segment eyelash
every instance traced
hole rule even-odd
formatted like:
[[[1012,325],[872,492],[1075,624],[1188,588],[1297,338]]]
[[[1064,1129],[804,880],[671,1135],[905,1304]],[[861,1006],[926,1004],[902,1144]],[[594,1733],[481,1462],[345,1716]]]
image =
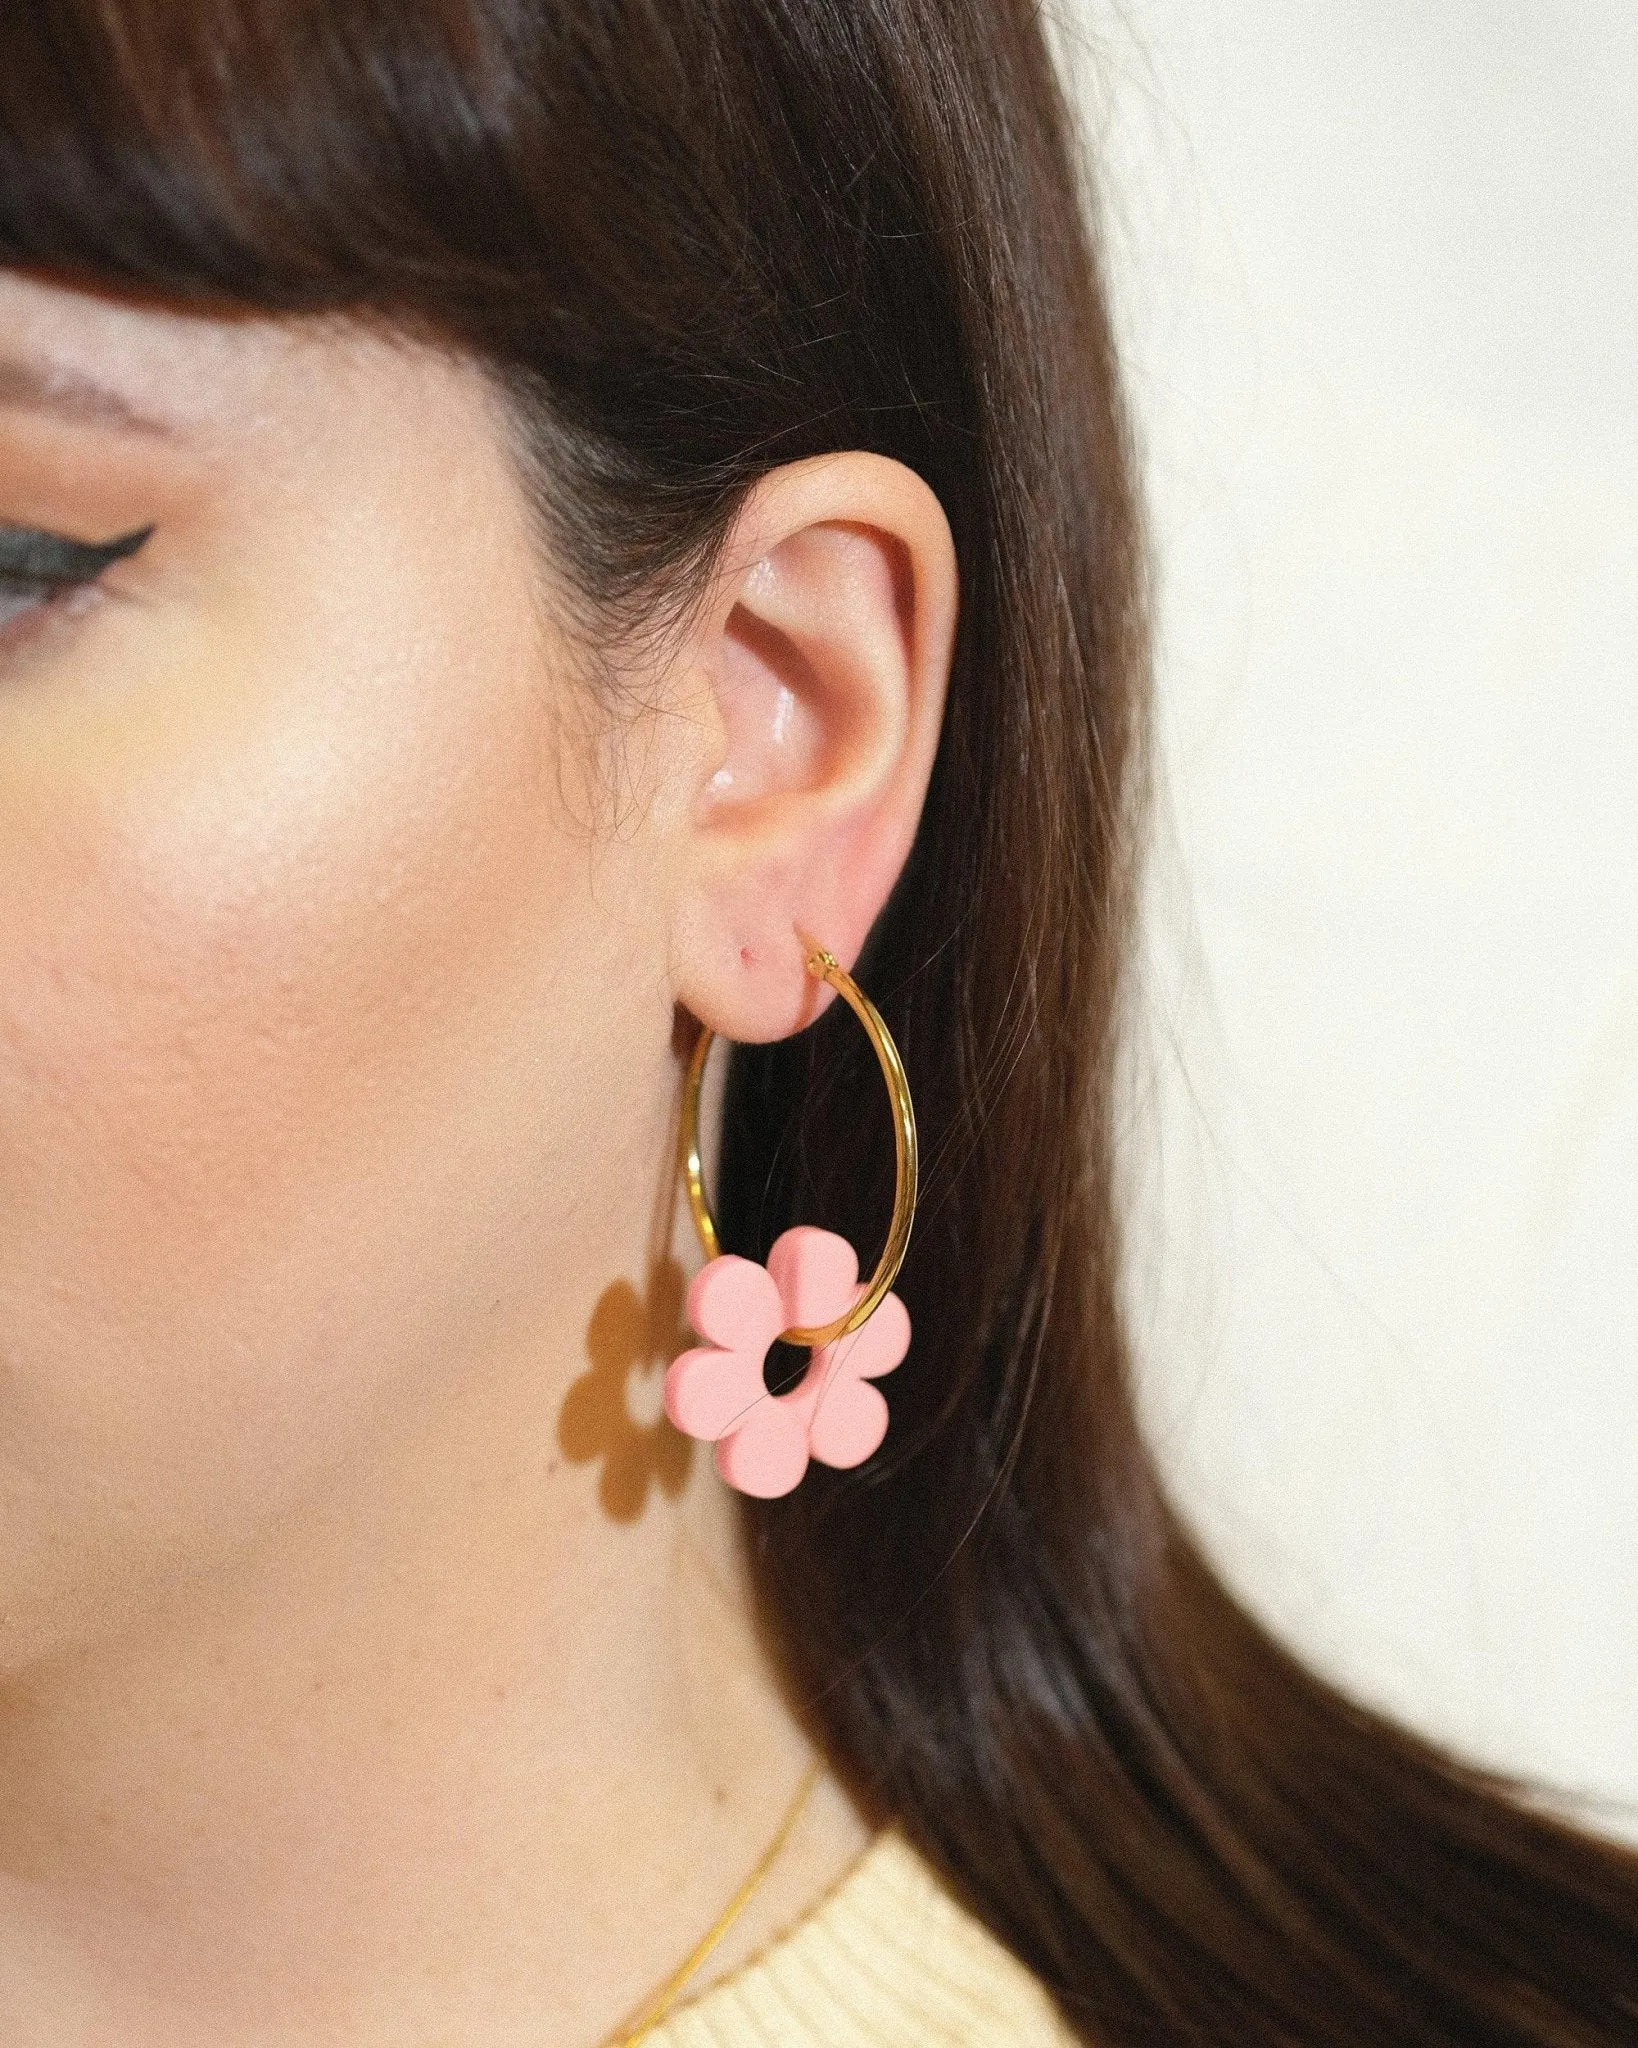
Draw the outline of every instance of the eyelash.
[[[150,526],[99,544],[79,542],[43,530],[0,526],[0,649],[4,649],[45,623],[50,614],[67,610],[92,589],[109,566],[137,551],[154,531]]]
[[[0,575],[0,646],[14,637],[13,629],[19,622],[43,615],[86,586],[31,582]]]

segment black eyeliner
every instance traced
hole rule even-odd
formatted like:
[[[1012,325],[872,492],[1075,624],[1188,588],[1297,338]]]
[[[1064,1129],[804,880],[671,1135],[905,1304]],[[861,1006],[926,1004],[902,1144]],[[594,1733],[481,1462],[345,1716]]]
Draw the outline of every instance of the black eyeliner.
[[[70,586],[89,582],[115,562],[136,553],[156,529],[151,525],[102,543],[79,542],[38,529],[0,525],[0,579],[34,584]]]

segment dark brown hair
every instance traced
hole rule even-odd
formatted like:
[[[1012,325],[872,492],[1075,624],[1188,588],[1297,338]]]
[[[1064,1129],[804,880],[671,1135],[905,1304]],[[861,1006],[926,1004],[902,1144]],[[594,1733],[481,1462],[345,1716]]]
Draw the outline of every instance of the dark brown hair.
[[[1135,1425],[1119,1308],[1113,1176],[1115,1057],[1143,778],[1146,604],[1131,455],[1068,117],[1031,0],[37,0],[7,9],[0,52],[0,261],[186,303],[381,318],[476,353],[511,399],[543,519],[595,615],[628,623],[699,576],[748,486],[779,462],[860,447],[907,462],[939,493],[958,542],[964,605],[943,743],[917,844],[863,966],[907,1058],[929,1163],[903,1288],[917,1332],[881,1455],[747,1514],[769,1625],[831,1758],[1043,1979],[1089,2042],[1263,2044],[1638,2042],[1638,1865],[1340,1697],[1274,1643],[1219,1584],[1164,1499]],[[756,1251],[799,1214],[871,1243],[884,1223],[889,1146],[855,1036],[830,1018],[799,1040],[736,1056],[724,1135],[728,1241]]]

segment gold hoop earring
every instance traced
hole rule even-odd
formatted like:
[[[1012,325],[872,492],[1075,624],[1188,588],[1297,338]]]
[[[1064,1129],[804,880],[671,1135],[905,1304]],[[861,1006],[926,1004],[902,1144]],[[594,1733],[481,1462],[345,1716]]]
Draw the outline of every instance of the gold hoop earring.
[[[763,1498],[790,1492],[812,1459],[845,1468],[861,1463],[879,1446],[887,1426],[886,1402],[871,1382],[898,1366],[909,1345],[909,1317],[892,1288],[908,1249],[917,1198],[918,1152],[914,1112],[903,1064],[891,1034],[873,1003],[827,950],[815,946],[806,963],[808,973],[832,986],[852,1008],[872,1043],[891,1099],[896,1157],[895,1198],[886,1244],[869,1282],[859,1285],[857,1255],[843,1237],[806,1225],[787,1230],[770,1250],[766,1266],[722,1252],[704,1183],[699,1148],[699,1099],[713,1034],[702,1030],[686,1071],[679,1139],[679,1163],[693,1220],[708,1261],[688,1290],[688,1318],[707,1344],[676,1359],[666,1377],[666,1406],[673,1423],[690,1435],[717,1443],[717,1467],[729,1484]],[[811,1349],[815,1355],[795,1389],[772,1395],[762,1378],[767,1351],[778,1341]]]

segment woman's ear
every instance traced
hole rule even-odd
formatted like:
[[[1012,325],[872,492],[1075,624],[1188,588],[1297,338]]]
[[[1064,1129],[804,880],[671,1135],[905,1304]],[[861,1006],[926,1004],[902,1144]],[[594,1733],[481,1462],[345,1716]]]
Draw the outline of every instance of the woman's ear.
[[[678,814],[672,954],[677,998],[710,1028],[740,1041],[767,1041],[802,1028],[828,995],[805,971],[813,943],[851,965],[901,871],[916,831],[938,743],[958,611],[954,542],[938,499],[912,470],[887,458],[851,451],[794,464],[770,474],[749,494],[729,538],[711,600],[690,640],[688,695],[709,736]]]

